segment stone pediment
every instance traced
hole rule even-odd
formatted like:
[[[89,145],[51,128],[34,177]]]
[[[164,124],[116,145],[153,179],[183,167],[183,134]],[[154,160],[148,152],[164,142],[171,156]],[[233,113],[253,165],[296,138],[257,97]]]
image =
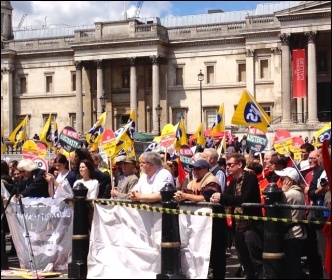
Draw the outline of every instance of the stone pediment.
[[[309,17],[311,18],[318,17],[330,16],[331,10],[331,1],[303,1],[300,5],[284,10],[275,13],[275,16],[280,20],[278,21],[295,20],[301,18],[303,19]]]

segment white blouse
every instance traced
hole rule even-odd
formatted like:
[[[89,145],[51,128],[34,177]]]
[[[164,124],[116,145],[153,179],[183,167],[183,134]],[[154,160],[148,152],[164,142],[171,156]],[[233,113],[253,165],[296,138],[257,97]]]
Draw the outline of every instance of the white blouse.
[[[99,184],[98,180],[94,179],[91,179],[87,181],[84,181],[83,179],[80,179],[76,180],[73,186],[73,189],[79,183],[83,183],[88,189],[87,197],[85,198],[90,199],[95,199],[98,197],[99,189]]]

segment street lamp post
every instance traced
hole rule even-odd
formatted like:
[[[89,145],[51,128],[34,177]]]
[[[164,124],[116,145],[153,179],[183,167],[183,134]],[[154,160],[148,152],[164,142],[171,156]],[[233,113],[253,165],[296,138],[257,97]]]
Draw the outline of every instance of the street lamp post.
[[[106,112],[105,111],[106,104],[107,98],[105,92],[105,90],[103,90],[103,92],[102,96],[99,97],[102,110],[102,113]]]
[[[162,111],[162,109],[163,109],[160,105],[159,103],[158,106],[155,108],[157,117],[158,117],[158,129],[159,135],[161,135],[160,120],[161,115]]]
[[[200,73],[198,75],[198,80],[200,83],[200,118],[201,124],[203,120],[202,119],[202,82],[204,79],[204,75],[200,69]]]

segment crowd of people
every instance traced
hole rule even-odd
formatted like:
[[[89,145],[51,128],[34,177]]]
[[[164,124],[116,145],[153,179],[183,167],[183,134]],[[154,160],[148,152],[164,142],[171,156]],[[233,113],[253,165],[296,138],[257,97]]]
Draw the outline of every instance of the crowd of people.
[[[15,192],[15,199],[22,197],[55,197],[62,193],[65,185],[75,188],[76,185],[81,184],[88,188],[87,199],[108,198],[125,199],[142,202],[161,202],[160,190],[169,182],[176,188],[174,195],[175,201],[210,202],[214,213],[224,213],[260,217],[266,214],[263,208],[251,207],[242,207],[242,203],[264,203],[263,191],[271,183],[275,183],[282,191],[282,203],[292,205],[312,205],[325,206],[331,210],[331,201],[330,186],[324,166],[321,147],[316,147],[307,141],[300,147],[302,160],[295,162],[291,154],[283,155],[271,150],[259,155],[253,154],[249,151],[244,137],[240,142],[239,149],[228,149],[220,156],[214,147],[201,147],[193,157],[189,172],[185,171],[179,158],[171,159],[167,152],[145,152],[137,159],[124,156],[117,156],[114,164],[109,165],[95,149],[76,149],[74,160],[70,162],[64,155],[59,154],[49,162],[48,172],[39,168],[33,160],[25,159],[18,162],[1,160],[1,178],[9,193]],[[213,218],[212,225],[210,264],[213,279],[224,279],[226,271],[226,257],[231,253],[230,248],[234,245],[244,276],[249,279],[259,279],[263,277],[263,251],[264,225],[261,220],[245,219],[234,219],[230,222],[225,218]],[[323,224],[317,225],[298,223],[285,223],[283,227],[284,252],[285,256],[285,278],[296,279],[305,277],[301,257],[306,256],[310,279],[331,279],[331,269],[328,264],[330,257],[326,244],[330,236]],[[331,211],[308,211],[301,209],[285,209],[282,214],[284,218],[301,220],[310,219],[330,220]],[[12,252],[16,248],[12,244]]]

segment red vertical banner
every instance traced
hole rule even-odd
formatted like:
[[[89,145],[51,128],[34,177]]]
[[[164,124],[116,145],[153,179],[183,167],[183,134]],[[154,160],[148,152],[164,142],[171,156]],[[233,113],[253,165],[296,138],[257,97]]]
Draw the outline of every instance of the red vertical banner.
[[[306,85],[306,67],[305,50],[303,49],[296,49],[298,50],[293,50],[293,62],[292,66],[293,70],[293,98],[306,98],[306,94],[307,90]]]

